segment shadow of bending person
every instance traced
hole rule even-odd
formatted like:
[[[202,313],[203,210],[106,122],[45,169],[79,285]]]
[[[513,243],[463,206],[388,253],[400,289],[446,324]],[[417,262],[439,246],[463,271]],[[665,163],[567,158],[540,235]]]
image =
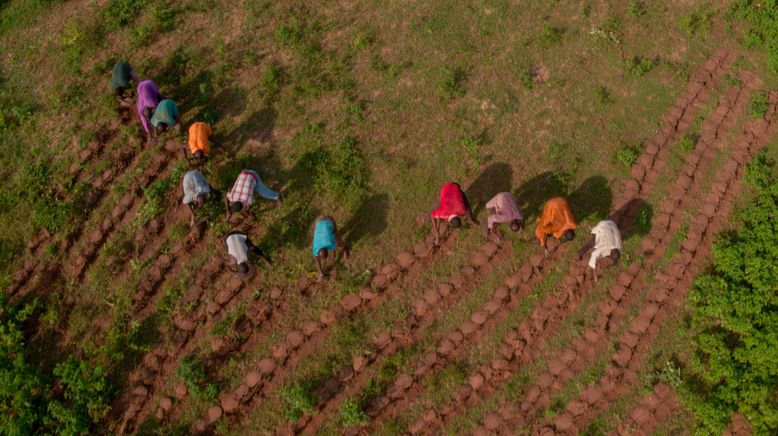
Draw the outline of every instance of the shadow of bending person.
[[[365,236],[375,237],[382,233],[386,228],[388,224],[388,216],[389,198],[386,193],[381,193],[372,195],[363,201],[360,206],[347,223],[342,228],[344,240],[349,247],[352,247]]]
[[[513,172],[511,166],[503,162],[491,164],[479,174],[479,175],[469,186],[465,191],[474,215],[478,215],[488,201],[498,193],[512,190],[512,182]]]
[[[551,171],[547,171],[536,176],[526,181],[514,192],[518,207],[522,213],[526,222],[540,214],[541,208],[549,198],[567,195],[569,183],[568,178],[566,175]]]
[[[637,198],[631,200],[615,211],[607,218],[616,223],[621,232],[622,240],[625,241],[633,236],[637,236],[641,237],[646,235],[650,232],[653,215],[653,208],[641,198]]]
[[[587,179],[573,192],[569,195],[567,200],[574,217],[578,223],[588,220],[596,222],[606,218],[610,212],[613,196],[608,180],[602,176],[592,176]]]

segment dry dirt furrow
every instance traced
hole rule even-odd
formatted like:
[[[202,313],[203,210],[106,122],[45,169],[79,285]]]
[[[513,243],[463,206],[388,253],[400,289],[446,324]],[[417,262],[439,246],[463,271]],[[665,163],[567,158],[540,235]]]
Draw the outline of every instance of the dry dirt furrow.
[[[614,401],[626,392],[628,386],[634,382],[664,319],[681,306],[696,274],[704,267],[710,254],[710,247],[717,232],[726,220],[731,210],[733,198],[740,193],[744,165],[772,134],[771,123],[775,110],[774,105],[763,120],[748,123],[734,144],[733,156],[726,161],[686,237],[678,254],[674,256],[666,269],[668,273],[658,274],[656,280],[648,292],[648,302],[620,336],[616,352],[612,355],[611,364],[597,383],[590,385],[581,392],[579,398],[568,404],[566,409],[552,420],[535,425],[532,432],[537,434],[554,433],[574,433],[587,425],[598,411],[604,410]],[[772,93],[769,98],[773,106],[778,100],[778,94]]]
[[[552,394],[561,390],[567,381],[584,370],[611,342],[610,335],[617,329],[630,306],[641,295],[641,291],[652,274],[650,268],[657,262],[668,247],[674,234],[679,230],[683,221],[683,210],[700,195],[704,176],[715,154],[715,149],[721,147],[727,131],[747,102],[754,84],[753,76],[743,77],[745,85],[742,90],[732,88],[725,93],[718,107],[726,110],[716,111],[724,117],[712,117],[703,124],[706,135],[699,140],[695,149],[687,158],[687,162],[669,197],[662,202],[661,211],[653,220],[651,233],[643,239],[642,244],[645,254],[639,273],[628,286],[620,278],[609,291],[610,298],[602,303],[596,323],[573,341],[573,346],[564,349],[559,356],[548,356],[549,369],[538,377],[535,384],[528,388],[520,407],[521,415],[518,421],[522,423],[530,422],[548,406]]]
[[[577,306],[590,285],[583,280],[584,267],[573,264],[563,284],[564,292],[557,296],[549,295],[542,304],[534,309],[530,318],[522,321],[516,329],[508,333],[500,350],[502,356],[494,358],[490,365],[485,365],[486,371],[476,371],[468,376],[468,382],[460,387],[455,401],[438,409],[428,409],[412,425],[411,430],[417,430],[422,433],[446,424],[448,420],[489,396],[522,365],[535,359],[535,354],[542,346],[543,338],[560,325]],[[631,221],[637,211],[634,206],[639,195],[649,193],[658,178],[647,174],[645,168],[663,168],[669,155],[670,138],[679,138],[689,123],[686,119],[694,116],[695,108],[701,107],[709,90],[724,74],[723,65],[729,62],[729,54],[720,50],[692,80],[700,86],[690,86],[686,94],[681,96],[665,118],[665,127],[669,126],[669,132],[664,128],[651,142],[644,155],[636,162],[631,172],[635,179],[625,184],[625,190],[616,201],[618,212],[612,217],[622,229]],[[619,276],[622,283],[629,285],[641,269],[641,265],[633,264]]]
[[[643,397],[633,410],[630,412],[629,416],[620,423],[615,430],[608,434],[612,436],[625,435],[643,436],[652,434],[670,415],[674,411],[679,408],[679,398],[673,389],[666,384],[660,382],[655,385],[650,393]]]
[[[329,332],[329,327],[338,320],[349,316],[359,310],[367,310],[377,308],[386,299],[398,294],[403,288],[396,283],[403,277],[408,278],[416,275],[442,258],[441,253],[451,246],[456,238],[455,233],[447,232],[439,247],[434,247],[431,234],[424,242],[416,244],[410,252],[403,252],[398,255],[395,261],[383,266],[371,280],[371,287],[365,287],[357,294],[346,295],[335,305],[321,314],[319,320],[307,320],[301,323],[300,330],[294,330],[286,334],[284,339],[271,347],[271,356],[259,361],[255,369],[246,375],[242,384],[232,392],[221,394],[219,403],[208,409],[203,417],[193,424],[193,430],[198,433],[208,431],[212,425],[224,415],[233,415],[231,419],[236,419],[252,408],[259,400],[258,396],[267,388],[279,383],[287,377],[300,361],[313,352]],[[306,281],[303,286],[311,286]]]
[[[732,417],[732,421],[730,425],[722,434],[722,436],[751,436],[753,433],[753,428],[745,417],[739,413],[735,413]]]
[[[294,426],[288,425],[278,430],[285,430],[308,433],[314,432],[329,418],[334,409],[345,397],[359,390],[373,375],[384,358],[422,340],[422,334],[439,316],[445,314],[445,310],[477,286],[478,283],[488,276],[493,268],[511,257],[510,244],[499,245],[492,243],[487,243],[470,253],[469,264],[453,274],[448,282],[441,283],[425,292],[423,297],[412,301],[407,311],[410,315],[390,332],[382,333],[370,351],[354,357],[353,363],[343,365],[337,375],[326,381],[318,394],[321,399],[317,413],[312,416],[305,416]],[[503,287],[495,292],[493,304],[489,308],[498,308],[510,298],[508,287]],[[376,413],[388,405],[389,397],[384,396],[376,399],[374,403]],[[452,346],[463,341],[465,336],[451,334],[449,338]],[[389,386],[388,391],[396,390],[400,395],[403,391],[404,381]],[[480,324],[472,323],[474,327],[485,324],[487,316],[481,320],[480,313],[477,320]]]
[[[12,295],[17,294],[24,295],[36,289],[41,285],[48,286],[62,274],[60,267],[54,265],[54,260],[47,262],[40,262],[41,252],[45,242],[51,241],[52,234],[43,230],[27,244],[31,255],[12,276],[12,283],[6,290]],[[119,155],[110,157],[111,166],[98,176],[90,180],[91,187],[89,192],[83,198],[83,207],[91,213],[100,205],[110,192],[109,185],[126,170],[130,167],[135,156],[135,146],[131,144],[121,149]],[[102,150],[108,142],[115,136],[120,121],[116,120],[101,130],[102,134],[97,137],[104,140],[91,143],[88,149],[90,156],[86,159],[91,159],[99,155],[98,150]],[[62,238],[61,251],[68,252],[82,237],[86,226],[79,226]],[[81,172],[83,168],[81,161],[73,165],[78,167]],[[73,180],[77,180],[80,172],[72,174]],[[61,196],[68,196],[64,191]],[[33,280],[37,275],[39,280]]]
[[[546,257],[541,253],[535,253],[515,272],[511,274],[504,280],[504,284],[496,289],[491,298],[475,311],[455,330],[438,341],[433,348],[426,352],[421,362],[417,363],[410,374],[401,374],[389,385],[383,396],[376,399],[372,408],[366,412],[371,419],[371,428],[380,428],[381,424],[402,410],[408,407],[414,397],[423,390],[421,383],[427,375],[459,358],[506,318],[511,311],[516,309],[523,298],[527,296],[535,286],[545,278],[555,264],[561,260],[568,247],[564,245],[558,247],[551,256]],[[483,384],[484,380],[477,376],[472,380],[476,384]],[[489,373],[490,369],[483,367],[478,370],[482,373]]]

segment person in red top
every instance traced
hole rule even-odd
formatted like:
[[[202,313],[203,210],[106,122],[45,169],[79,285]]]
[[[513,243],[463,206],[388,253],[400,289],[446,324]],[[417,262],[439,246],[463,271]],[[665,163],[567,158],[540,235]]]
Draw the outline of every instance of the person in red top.
[[[435,209],[431,212],[430,216],[435,234],[435,244],[439,244],[440,230],[440,225],[443,220],[448,221],[452,228],[459,228],[461,225],[461,217],[465,216],[468,221],[473,225],[477,225],[478,223],[473,214],[465,194],[458,183],[452,182],[447,182],[441,188],[439,201]]]

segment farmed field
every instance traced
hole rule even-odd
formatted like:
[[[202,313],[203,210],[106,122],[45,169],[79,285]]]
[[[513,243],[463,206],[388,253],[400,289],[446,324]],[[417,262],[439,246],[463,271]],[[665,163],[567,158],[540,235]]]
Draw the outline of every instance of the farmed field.
[[[778,0],[553,0],[413,1],[191,0],[0,0],[0,434],[275,435],[772,435],[778,427]]]

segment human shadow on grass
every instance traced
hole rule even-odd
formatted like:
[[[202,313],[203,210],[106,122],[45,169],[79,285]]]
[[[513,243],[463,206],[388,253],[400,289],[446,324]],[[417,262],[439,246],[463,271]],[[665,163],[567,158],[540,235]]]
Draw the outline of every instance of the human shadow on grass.
[[[566,196],[569,188],[569,175],[551,171],[547,171],[531,178],[514,191],[518,206],[523,215],[526,222],[532,217],[537,216],[540,212],[541,208],[549,198],[561,196]]]
[[[364,237],[375,237],[382,233],[386,228],[388,224],[388,216],[389,196],[385,193],[371,195],[363,201],[352,217],[342,228],[344,239],[347,245],[352,247],[360,240]]]
[[[511,190],[513,171],[510,165],[503,162],[499,162],[490,165],[482,171],[479,175],[469,186],[465,191],[467,197],[474,215],[478,215],[485,205],[495,194]]]
[[[653,209],[651,205],[647,203],[642,199],[638,198],[629,201],[619,209],[610,214],[607,218],[616,223],[621,231],[622,240],[627,240],[634,236],[642,237],[648,234],[651,228],[651,224],[653,217]]]
[[[604,219],[609,215],[613,197],[609,182],[605,177],[599,175],[590,177],[583,182],[574,192],[570,193],[567,200],[571,210],[577,222],[582,222],[591,219],[598,221]]]
[[[242,149],[248,140],[256,140],[262,142],[266,142],[272,140],[272,133],[275,125],[277,114],[276,110],[270,107],[266,107],[258,110],[247,117],[240,125],[224,136],[223,143],[230,145],[230,149],[236,152]]]

